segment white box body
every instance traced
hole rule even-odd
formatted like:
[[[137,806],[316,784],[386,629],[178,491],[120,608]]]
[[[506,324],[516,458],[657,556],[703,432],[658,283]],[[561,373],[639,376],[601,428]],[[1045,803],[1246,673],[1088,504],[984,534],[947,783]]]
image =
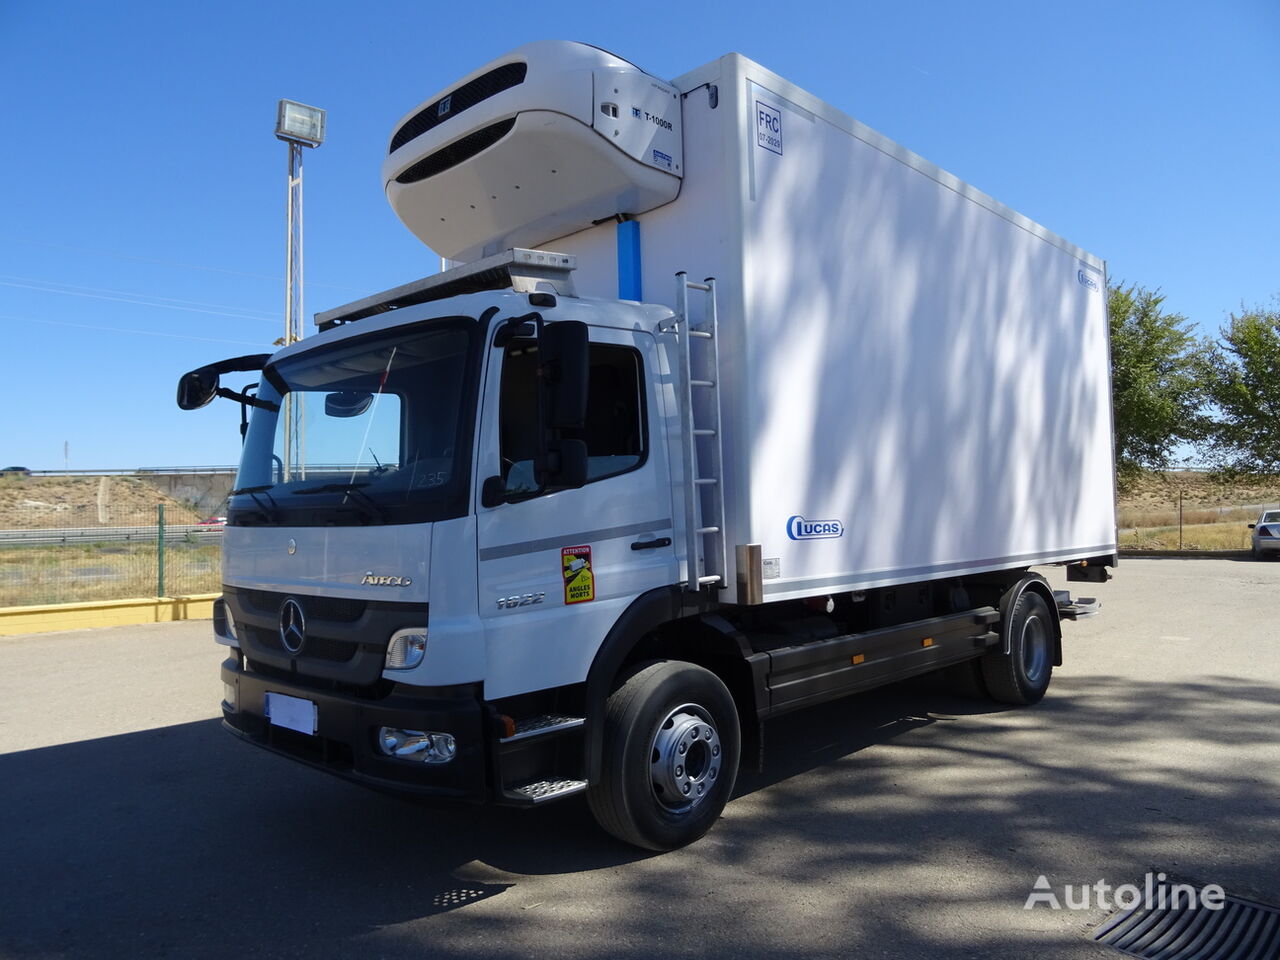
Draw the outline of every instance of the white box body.
[[[730,54],[673,82],[683,93],[684,180],[676,200],[639,216],[644,301],[674,305],[675,273],[717,278],[730,584],[736,544],[761,543],[766,601],[1113,554],[1116,542],[1108,329],[1104,263],[749,60]],[[617,227],[608,222],[543,245],[579,257],[575,281],[580,295],[618,297]]]

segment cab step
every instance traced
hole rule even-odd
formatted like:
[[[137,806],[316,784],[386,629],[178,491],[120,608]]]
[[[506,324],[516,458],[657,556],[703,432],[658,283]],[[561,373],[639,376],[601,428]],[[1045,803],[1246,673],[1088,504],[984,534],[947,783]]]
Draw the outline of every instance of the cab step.
[[[559,779],[542,780],[507,788],[504,792],[506,799],[522,804],[535,805],[586,791],[588,785],[585,780]]]
[[[556,714],[546,714],[522,719],[515,721],[515,732],[509,736],[500,738],[499,742],[504,744],[562,733],[583,727],[585,718]]]

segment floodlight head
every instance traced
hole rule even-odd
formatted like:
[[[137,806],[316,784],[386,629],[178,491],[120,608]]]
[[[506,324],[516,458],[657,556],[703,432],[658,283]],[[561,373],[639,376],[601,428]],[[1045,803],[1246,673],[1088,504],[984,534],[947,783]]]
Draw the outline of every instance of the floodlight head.
[[[277,123],[275,133],[277,138],[313,147],[319,146],[324,140],[326,111],[320,108],[309,106],[283,98],[278,105]]]

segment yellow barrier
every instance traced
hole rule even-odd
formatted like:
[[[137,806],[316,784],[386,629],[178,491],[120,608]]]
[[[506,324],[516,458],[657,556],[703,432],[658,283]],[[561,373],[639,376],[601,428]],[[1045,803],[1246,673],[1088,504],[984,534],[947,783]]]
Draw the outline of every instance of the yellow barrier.
[[[213,602],[220,594],[203,594],[183,597],[148,598],[0,608],[0,636],[55,631],[211,618]]]

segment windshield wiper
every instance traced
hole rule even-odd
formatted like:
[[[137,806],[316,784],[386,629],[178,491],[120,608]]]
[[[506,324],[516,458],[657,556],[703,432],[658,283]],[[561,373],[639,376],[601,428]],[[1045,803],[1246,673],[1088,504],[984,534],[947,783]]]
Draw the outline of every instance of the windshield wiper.
[[[252,498],[260,513],[270,524],[278,520],[278,505],[269,492],[276,484],[269,483],[234,489],[230,491],[230,495],[248,495]],[[268,507],[258,496],[259,492],[265,494],[270,505]]]
[[[385,510],[376,500],[363,491],[363,487],[367,486],[368,482],[348,483],[337,482],[291,491],[296,494],[303,495],[340,492],[355,499],[356,502],[365,508],[367,514],[378,520],[385,522],[387,518]]]

